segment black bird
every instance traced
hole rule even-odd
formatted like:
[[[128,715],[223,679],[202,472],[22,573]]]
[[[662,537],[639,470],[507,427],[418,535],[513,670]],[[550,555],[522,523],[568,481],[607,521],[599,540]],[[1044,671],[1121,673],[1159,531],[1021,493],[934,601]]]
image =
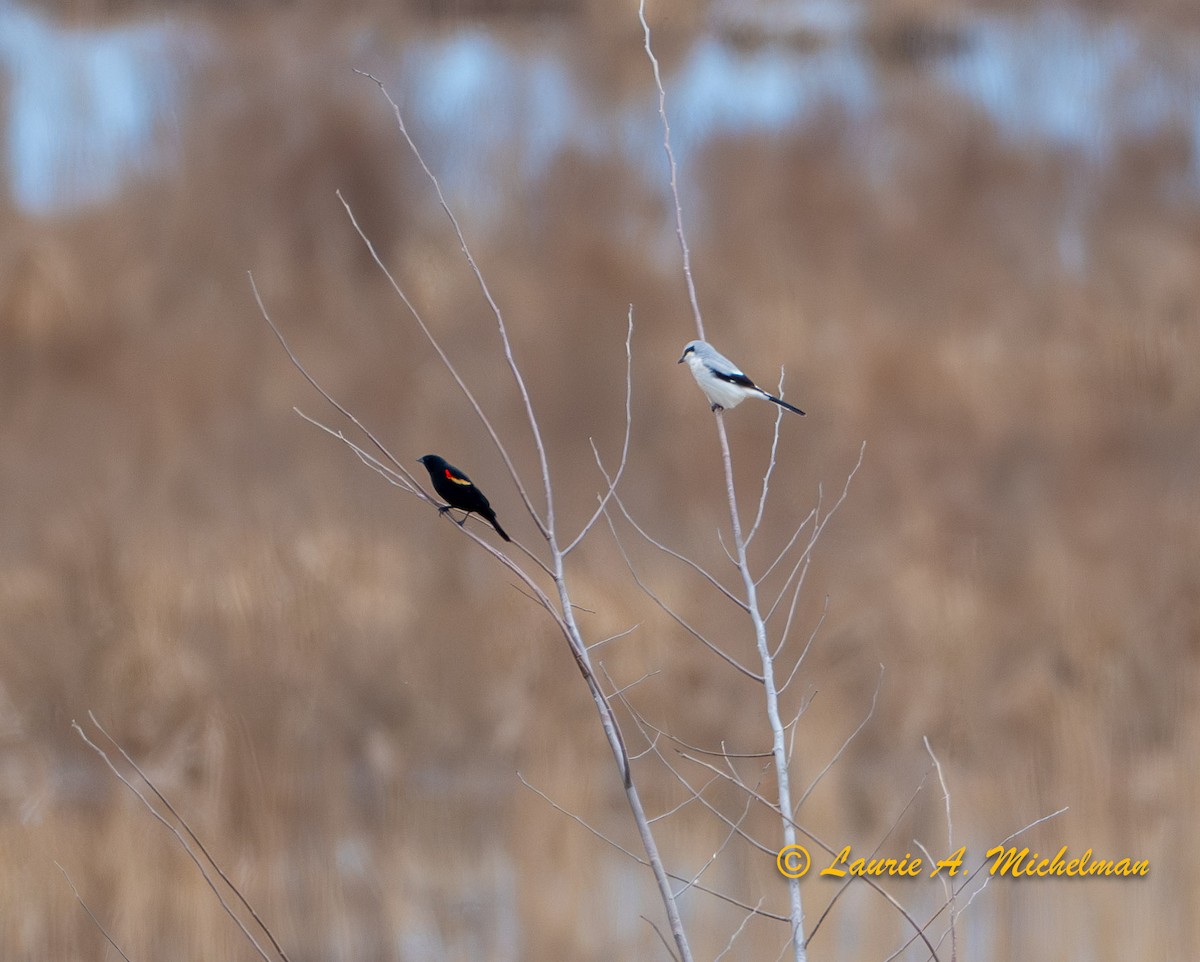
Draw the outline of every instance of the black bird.
[[[477,488],[466,474],[437,455],[427,454],[417,460],[427,468],[434,489],[448,504],[439,507],[439,513],[446,513],[453,507],[465,512],[463,520],[456,523],[462,526],[471,512],[477,513],[491,524],[502,539],[507,542],[512,541],[497,520],[496,515],[483,493]]]

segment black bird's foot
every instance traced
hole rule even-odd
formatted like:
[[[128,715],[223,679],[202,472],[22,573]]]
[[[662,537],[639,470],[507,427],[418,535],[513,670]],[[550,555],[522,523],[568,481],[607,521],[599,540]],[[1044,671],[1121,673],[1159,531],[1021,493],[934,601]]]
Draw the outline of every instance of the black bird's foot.
[[[442,505],[438,506],[438,510],[439,514],[444,514],[450,511],[451,509],[449,505]]]

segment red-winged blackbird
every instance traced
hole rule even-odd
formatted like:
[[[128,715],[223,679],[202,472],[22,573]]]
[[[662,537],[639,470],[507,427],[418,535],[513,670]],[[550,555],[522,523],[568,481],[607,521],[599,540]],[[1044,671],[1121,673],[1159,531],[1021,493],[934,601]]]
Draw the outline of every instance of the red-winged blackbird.
[[[465,512],[463,520],[456,523],[462,526],[471,512],[477,513],[490,523],[504,541],[512,541],[497,520],[496,516],[487,499],[464,472],[449,464],[440,456],[429,454],[417,459],[427,468],[434,489],[448,504],[439,508],[440,513],[448,512],[453,507]]]

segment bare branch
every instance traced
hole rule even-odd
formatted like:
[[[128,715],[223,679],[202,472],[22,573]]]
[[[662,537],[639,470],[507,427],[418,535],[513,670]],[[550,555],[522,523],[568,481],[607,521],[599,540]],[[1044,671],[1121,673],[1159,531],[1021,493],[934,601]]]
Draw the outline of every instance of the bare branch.
[[[792,601],[789,607],[789,613],[793,611],[806,577],[810,561],[810,556],[807,552],[795,564],[785,580],[775,600],[768,609],[763,621],[770,621],[779,605],[789,590],[791,590]],[[782,650],[783,640],[774,649],[773,656],[778,654]],[[795,580],[794,588],[789,588]]]
[[[397,471],[415,485],[415,481],[402,464],[370,430],[365,427],[358,418],[328,393],[304,367],[270,316],[262,300],[252,273],[248,272],[249,281],[257,304],[264,319],[274,333],[293,365],[317,392],[366,436],[383,456],[394,466]]]
[[[925,781],[923,778],[906,803],[897,813],[887,830],[878,841],[868,857],[875,857],[899,824],[901,820],[911,807],[923,789]],[[824,921],[830,914],[836,903],[856,880],[855,876],[849,876],[841,885],[815,923],[811,928],[809,935],[810,944]]]
[[[821,497],[819,484],[818,489],[818,506],[810,510],[797,526],[788,541],[779,552],[774,560],[765,568],[763,572],[756,580],[756,584],[761,584],[775,570],[795,544],[811,520],[817,516]]]
[[[938,957],[932,944],[925,935],[923,929],[903,906],[875,880],[867,875],[860,880],[881,896],[900,914],[917,934],[906,944],[910,944],[918,938],[924,942],[932,958],[937,962]],[[737,778],[700,759],[688,758],[693,762],[719,774],[742,790],[748,793],[769,811],[777,815],[782,814],[776,805],[756,791],[752,790]],[[787,815],[782,816],[800,833],[831,856],[836,855],[836,850],[832,846]],[[893,960],[899,952],[891,957]],[[782,920],[790,921],[790,917]]]
[[[72,727],[86,744],[99,755],[118,779],[137,796],[154,817],[172,833],[194,863],[227,915],[231,918],[264,961],[270,962],[270,958],[238,915],[233,910],[218,888],[208,870],[196,854],[187,838],[159,812],[146,796],[125,777],[115,765],[106,752],[92,741],[77,722],[72,721]],[[118,749],[174,817],[179,820],[190,837],[200,847],[206,858],[224,882],[238,897],[244,906],[251,908],[248,903],[199,842],[195,835],[153,785],[118,745]],[[250,910],[256,921],[269,938],[282,959],[287,962],[287,957],[275,941],[270,932],[254,912]],[[89,712],[90,719],[111,742],[111,737],[99,724],[93,715]]]
[[[549,467],[539,425],[531,403],[525,381],[515,360],[503,315],[492,295],[489,287],[471,252],[458,221],[446,200],[439,181],[428,165],[409,133],[398,105],[382,82],[367,72],[355,70],[361,75],[375,83],[391,108],[399,130],[415,159],[431,183],[437,195],[439,204],[451,223],[462,252],[495,318],[505,358],[521,397],[538,456],[546,505],[546,515],[544,524],[533,509],[520,483],[513,465],[497,436],[493,436],[530,512],[548,540],[553,538],[555,513]],[[481,408],[471,399],[477,414],[491,430]],[[362,236],[362,231],[355,222],[355,227]],[[378,263],[373,247],[372,254]]]
[[[747,612],[753,627],[756,647],[761,665],[766,717],[772,734],[772,753],[779,813],[782,817],[782,839],[784,848],[796,842],[795,826],[790,816],[792,810],[789,766],[784,729],[779,712],[779,700],[774,678],[774,666],[764,620],[759,609],[756,583],[748,564],[746,543],[741,529],[730,449],[722,410],[718,409],[715,418],[725,476],[736,566],[742,578]],[[806,941],[803,929],[804,917],[799,878],[787,878],[792,946],[795,962],[806,962]]]
[[[799,707],[786,727],[789,733],[788,759],[790,763],[794,753],[796,736],[798,731],[798,722],[811,705],[818,691],[813,691],[807,700],[802,699]]]
[[[1041,817],[1012,833],[998,844],[1002,846],[1033,828],[1069,810],[1069,806],[1065,806],[1055,811]],[[942,905],[928,920],[918,933],[932,954],[932,950],[923,930],[933,923],[951,904],[948,898]],[[985,858],[963,881],[956,890],[956,894],[964,891],[987,863]],[[897,958],[912,944],[916,937],[912,937],[883,961],[892,962]],[[987,875],[981,887],[968,899],[967,908],[974,900],[987,886],[993,876]]]
[[[953,847],[953,828],[951,806],[951,798],[940,762],[932,749],[928,736],[923,736],[923,743],[935,766],[945,803],[947,826],[947,843]]]
[[[118,953],[125,962],[132,962],[129,958],[104,927],[81,896],[78,890],[63,866],[54,860],[54,865],[59,869],[79,903],[106,940]]]
[[[608,697],[617,697],[624,700],[624,693],[632,689],[651,677],[660,674],[660,669],[655,669],[644,674],[634,681],[614,690]],[[601,669],[605,671],[605,676],[611,679],[601,662]]]
[[[793,811],[797,813],[804,803],[827,773],[842,756],[851,743],[870,721],[874,714],[884,675],[884,667],[881,663],[879,674],[869,710],[866,715],[852,733],[848,736],[835,754],[816,776],[797,802]]]
[[[633,330],[633,312],[630,304],[626,342],[626,386],[625,409],[625,430],[620,461],[614,477],[610,479],[604,471],[608,487],[596,510],[577,536],[561,551],[564,556],[568,555],[586,536],[602,514],[609,499],[613,495],[622,475],[627,463],[631,433],[632,417],[631,401],[632,393],[632,365],[631,342]],[[597,464],[600,465],[600,457],[594,441],[589,438]]]
[[[574,820],[599,839],[637,863],[645,867],[650,866],[648,861],[622,846],[594,828],[576,815],[555,802],[551,798],[531,784],[518,772],[518,777],[526,787],[540,796],[556,810]],[[758,915],[776,921],[788,922],[788,917],[772,913],[759,911],[736,899],[698,884],[693,887],[699,891],[744,910],[754,911]],[[670,878],[679,882],[687,882],[685,878],[668,872]]]
[[[690,264],[690,254],[684,231],[682,209],[679,197],[677,167],[670,140],[670,131],[665,105],[666,97],[658,61],[652,50],[649,26],[645,14],[645,0],[639,0],[639,17],[644,33],[644,48],[651,64],[658,96],[660,117],[664,133],[664,149],[669,165],[671,190],[674,203],[677,236],[681,249],[684,274],[698,336],[702,340],[706,337]]]
[[[629,635],[640,627],[642,623],[638,623],[616,634],[607,637],[591,644],[587,646],[587,651],[592,652],[609,643],[620,639]]]
[[[758,784],[752,790],[741,778],[733,779],[724,776],[732,783],[747,793],[748,799],[747,806],[742,815],[736,822],[724,814],[705,798],[697,795],[697,799],[714,815],[746,842],[764,854],[775,857],[779,850],[761,842],[742,829],[741,824],[749,814],[749,801],[757,795]],[[696,791],[683,775],[660,754],[664,764],[680,783],[691,791]],[[712,767],[682,751],[678,754],[687,761]]]
[[[422,332],[465,397],[488,434],[500,455],[527,510],[544,537],[549,537],[548,519],[544,519],[534,506],[507,450],[490,420],[451,360],[418,311],[378,253],[373,243],[361,227],[351,207],[339,191],[337,195],[347,213],[352,225],[375,262],[420,328]]]
[[[725,542],[723,534],[718,528],[717,533],[718,541],[730,563],[736,568],[738,564],[738,561]]]
[[[645,915],[638,916],[648,924],[659,938],[661,943],[673,962],[677,962],[677,958],[674,953],[665,937],[656,924]]]
[[[617,535],[610,514],[606,511],[605,516],[615,541],[627,567],[639,588],[670,617],[690,634],[733,667],[752,680],[761,683],[762,678],[751,671],[710,641],[669,606],[640,578]]]
[[[678,895],[682,895],[689,888],[693,886],[729,843],[735,833],[770,854],[771,850],[763,846],[746,833],[740,827],[748,815],[750,804],[749,797],[741,816],[736,823],[730,820],[703,797],[703,791],[714,779],[709,780],[704,787],[698,790],[674,767],[658,749],[656,736],[650,743],[653,751],[681,785],[685,787],[691,795],[689,800],[696,800],[730,827],[730,833],[706,863]],[[633,717],[643,736],[646,737],[642,716],[621,691],[616,695]],[[687,758],[685,754],[681,753],[681,757]]]
[[[773,431],[773,436],[768,465],[763,477],[758,507],[755,518],[746,536],[746,542],[747,548],[752,543],[762,521],[768,496],[770,479],[776,466],[776,457],[784,411],[782,407],[776,406],[775,421]],[[784,374],[781,368],[777,394],[782,398]]]
[[[681,802],[677,805],[651,818],[650,821],[653,822],[664,820],[676,814],[696,801],[701,794],[712,784],[717,780],[717,776],[713,775],[701,788],[698,792],[692,792]],[[656,740],[650,745],[656,745]]]
[[[792,548],[799,535],[811,520],[815,520],[814,528],[797,564],[807,560],[825,527],[847,498],[850,485],[862,465],[865,454],[866,441],[860,445],[859,454],[855,465],[848,474],[838,499],[823,517],[819,514],[822,497],[822,487],[818,485],[818,504],[801,523],[777,557],[758,580],[759,583],[774,570]],[[786,590],[786,586],[781,593]]]
[[[809,651],[827,616],[829,607],[829,596],[825,595],[822,612],[795,664],[788,678],[780,689],[782,694],[791,684],[798,670],[803,663]],[[785,641],[792,622],[792,614],[790,611],[784,630],[781,634],[781,646]],[[778,646],[774,655],[778,658],[779,650]],[[792,607],[794,611],[795,602],[793,602]]]
[[[741,816],[734,822],[729,823],[729,830],[721,843],[706,862],[694,873],[691,881],[680,890],[679,895],[685,894],[687,890],[697,884],[703,875],[717,860],[735,836],[746,837],[746,833],[740,827],[748,816],[752,802],[751,798],[747,797]],[[700,794],[696,792],[696,797],[705,802]],[[707,784],[715,780],[715,776]]]
[[[714,958],[714,962],[718,962],[728,954],[732,949],[735,942],[745,929],[748,923],[756,914],[766,897],[759,900],[754,910],[747,912],[740,924],[730,937],[724,949]]]
[[[934,752],[927,736],[923,736],[923,742],[930,757],[934,763],[945,804],[948,851],[953,851],[953,826],[951,806],[951,798],[942,767],[939,760]],[[951,959],[957,959],[957,924],[958,914],[955,895],[950,879],[943,876],[942,882],[948,905],[948,931],[951,941]]]
[[[644,715],[639,714],[640,722],[657,734],[666,738],[685,749],[701,754],[729,759],[734,758],[751,758],[762,759],[771,757],[771,752],[734,753],[723,750],[711,750],[692,745],[669,732],[658,728],[648,721]]]
[[[724,596],[741,610],[746,611],[746,603],[730,591],[714,576],[699,564],[655,539],[639,525],[628,510],[619,496],[614,496],[613,500],[617,503],[624,517],[644,540],[662,552],[686,565],[706,580]]]
[[[389,466],[347,436],[343,431],[334,429],[296,407],[292,410],[302,419],[338,440],[350,448],[363,464],[380,474],[388,483],[433,503],[436,503],[415,483],[415,479],[406,472],[402,473]]]
[[[557,811],[567,816],[580,825],[597,838],[628,857],[632,860],[645,866],[649,863],[644,859],[607,836],[592,826],[579,816],[560,805],[546,794],[526,780],[520,771],[516,771],[517,776],[524,786],[538,795]]]

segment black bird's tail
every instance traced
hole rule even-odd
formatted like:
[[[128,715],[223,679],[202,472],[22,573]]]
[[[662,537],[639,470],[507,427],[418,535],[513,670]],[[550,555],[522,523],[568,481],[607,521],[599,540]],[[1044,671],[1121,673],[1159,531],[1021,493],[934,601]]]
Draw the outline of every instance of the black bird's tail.
[[[763,396],[767,399],[798,415],[805,416],[805,412],[783,400],[764,391],[762,391]]]
[[[500,525],[493,510],[481,513],[490,523],[502,539],[507,542],[511,542],[511,539]]]

